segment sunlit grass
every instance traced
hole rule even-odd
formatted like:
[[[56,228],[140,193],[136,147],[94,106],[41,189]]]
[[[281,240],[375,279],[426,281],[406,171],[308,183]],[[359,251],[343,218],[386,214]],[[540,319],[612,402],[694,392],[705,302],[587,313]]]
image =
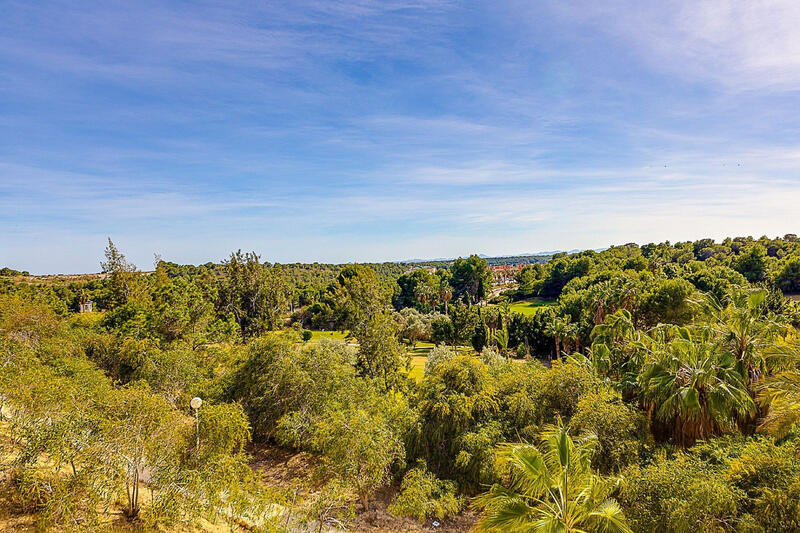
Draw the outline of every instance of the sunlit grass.
[[[512,312],[524,315],[533,315],[542,309],[555,305],[555,301],[539,298],[534,298],[534,299],[515,302],[510,305],[509,307]]]
[[[327,331],[311,330],[312,334],[311,340],[308,342],[319,342],[323,339],[329,339],[346,340],[347,332],[335,331]]]
[[[424,375],[424,369],[427,358],[426,356],[412,356],[410,364],[409,376],[417,381],[421,381]]]

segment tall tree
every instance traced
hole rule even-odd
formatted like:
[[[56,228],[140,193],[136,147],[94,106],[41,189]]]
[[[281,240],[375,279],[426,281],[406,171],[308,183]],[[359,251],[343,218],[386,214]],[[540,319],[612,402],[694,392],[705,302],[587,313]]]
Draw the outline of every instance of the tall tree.
[[[735,270],[741,273],[746,279],[752,283],[764,280],[766,278],[767,266],[767,256],[766,251],[762,245],[757,243],[753,243],[746,246],[733,258],[731,266]]]
[[[240,250],[231,254],[229,259],[223,263],[223,274],[219,281],[218,300],[219,310],[224,313],[231,313],[239,326],[242,334],[245,338],[260,335],[265,331],[280,328],[283,314],[289,309],[290,287],[280,267],[261,264],[260,257],[254,252],[244,253]]]
[[[735,357],[746,384],[750,387],[766,373],[766,353],[778,338],[782,328],[776,317],[769,313],[766,303],[767,292],[762,289],[747,291],[734,291],[727,306],[723,306],[710,294],[705,295],[696,302],[710,321],[710,326],[718,337],[721,349],[728,351]]]
[[[476,255],[472,255],[466,259],[460,258],[456,259],[450,269],[452,275],[451,282],[453,289],[453,294],[456,300],[466,297],[470,304],[474,304],[487,296],[491,290],[492,284],[492,275],[490,271],[486,260]]]
[[[364,335],[368,322],[378,314],[385,312],[389,305],[390,291],[378,278],[374,270],[368,266],[362,265],[347,265],[339,274],[337,278],[328,289],[328,294],[336,324],[342,329],[348,329],[355,335]]]
[[[111,308],[126,304],[133,293],[136,280],[137,269],[135,265],[127,261],[125,255],[120,252],[110,238],[108,238],[108,244],[105,250],[105,261],[101,262],[101,266],[102,272],[109,275],[109,292],[107,300],[107,306]]]
[[[370,318],[365,327],[357,332],[356,337],[359,343],[359,352],[356,366],[360,374],[370,378],[376,382],[381,390],[388,390],[398,385],[398,372],[408,366],[409,357],[406,351],[400,343],[398,337],[398,326],[386,310]]]

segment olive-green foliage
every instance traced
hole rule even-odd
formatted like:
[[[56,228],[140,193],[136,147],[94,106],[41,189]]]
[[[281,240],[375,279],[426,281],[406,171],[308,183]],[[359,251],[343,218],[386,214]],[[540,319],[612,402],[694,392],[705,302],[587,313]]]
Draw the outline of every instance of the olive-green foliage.
[[[427,374],[432,372],[435,367],[444,362],[451,359],[457,355],[456,349],[445,345],[438,345],[431,350],[426,358],[425,367],[425,373]]]
[[[552,367],[544,373],[539,375],[535,394],[541,410],[541,420],[549,422],[559,416],[565,419],[570,418],[576,411],[581,398],[595,385],[596,380],[589,370],[583,366],[570,362],[564,362],[559,360],[553,362]]]
[[[223,263],[222,275],[219,279],[217,308],[220,313],[227,313],[233,316],[241,331],[242,336],[247,338],[259,335],[266,331],[282,327],[282,315],[289,310],[290,286],[281,267],[262,264],[258,255],[253,252],[244,254],[240,250],[231,254],[229,259]]]
[[[332,528],[346,526],[355,515],[355,506],[353,502],[353,492],[351,487],[346,483],[334,478],[326,481],[324,485],[315,491],[309,491],[300,508],[299,520],[301,524],[307,527],[315,527],[317,531],[327,526]]]
[[[199,432],[200,452],[203,456],[209,456],[224,455],[243,450],[244,446],[250,441],[249,420],[240,405],[229,403],[212,404],[204,403],[198,413],[197,419]]]
[[[36,345],[45,338],[52,337],[57,333],[62,324],[57,315],[50,307],[37,302],[25,299],[17,295],[0,295],[0,334],[17,341],[32,345]]]
[[[365,508],[375,489],[388,482],[393,467],[403,463],[405,452],[402,439],[412,423],[414,414],[402,394],[381,394],[385,387],[371,380],[362,379],[357,375],[355,350],[338,341],[324,341],[317,345],[299,345],[286,335],[270,335],[255,342],[246,361],[237,372],[231,396],[242,403],[252,422],[254,434],[259,438],[276,437],[281,443],[321,454],[328,476],[335,476],[350,484],[359,495]]]
[[[431,517],[442,519],[453,516],[459,512],[462,506],[462,500],[457,494],[454,482],[441,480],[427,470],[423,461],[406,473],[401,484],[400,491],[388,507],[390,513],[400,516],[410,516],[421,522]]]
[[[533,439],[543,425],[551,424],[558,418],[568,419],[575,413],[582,398],[596,387],[597,381],[588,368],[577,363],[556,360],[549,369],[535,361],[523,363],[508,363],[494,368],[498,390],[498,400],[501,404],[502,422],[508,437]]]
[[[800,255],[796,255],[785,259],[780,265],[779,269],[775,276],[775,283],[784,293],[800,293]]]
[[[490,430],[488,425],[499,407],[494,378],[489,374],[487,366],[475,357],[460,355],[444,360],[427,370],[419,389],[418,407],[420,419],[412,444],[412,449],[416,456],[424,458],[431,469],[439,475],[456,478],[467,487],[474,487],[487,480],[486,465],[473,459],[485,457],[500,438],[499,431]]]
[[[108,518],[102,515],[118,503],[129,518],[136,518],[153,527],[215,516],[205,504],[223,493],[230,494],[245,491],[252,495],[260,494],[259,487],[243,485],[242,471],[250,472],[244,456],[237,452],[247,441],[247,420],[236,406],[210,405],[201,430],[202,462],[196,446],[195,427],[188,415],[142,381],[120,388],[83,354],[83,342],[89,335],[77,321],[64,322],[51,329],[39,329],[37,336],[15,336],[17,329],[0,331],[0,348],[4,358],[0,370],[0,396],[4,421],[3,434],[9,436],[7,455],[3,454],[3,470],[13,473],[10,498],[26,510],[35,512],[40,528],[97,529]],[[216,464],[222,461],[235,467],[223,476],[222,470],[204,469],[203,480],[209,488],[201,493],[192,480],[198,474],[198,464]],[[151,496],[146,502],[138,496],[144,480]],[[42,311],[32,310],[24,324]]]
[[[603,388],[586,393],[578,403],[575,414],[569,422],[572,429],[579,432],[591,432],[598,437],[598,447],[592,462],[595,467],[604,473],[617,472],[622,468],[638,462],[653,447],[645,416],[634,407],[624,403],[618,394],[611,390]]]
[[[543,278],[539,292],[540,296],[551,297],[559,295],[564,287],[570,280],[584,276],[590,273],[594,265],[591,256],[581,254],[567,257],[554,257],[553,261],[548,265],[547,271]]]
[[[367,322],[364,329],[358,331],[356,335],[359,345],[356,367],[360,375],[369,378],[382,390],[387,390],[401,387],[403,377],[399,372],[408,368],[410,358],[404,347],[400,344],[398,334],[398,325],[391,317],[387,311],[374,314]]]
[[[109,307],[115,307],[126,304],[131,299],[136,297],[139,289],[139,278],[136,266],[126,260],[125,255],[120,252],[109,237],[107,246],[105,250],[105,261],[101,263],[102,273],[107,273],[109,282],[107,287],[108,293],[105,299]]]
[[[325,340],[317,345],[307,345],[300,348],[287,336],[273,334],[259,339],[252,344],[245,360],[232,377],[229,397],[241,403],[250,418],[253,434],[258,439],[267,439],[274,435],[279,419],[290,413],[315,414],[338,395],[348,400],[358,386],[355,369],[356,351],[341,342]]]
[[[413,308],[404,308],[399,313],[395,313],[394,316],[400,328],[400,333],[403,338],[407,340],[410,345],[415,349],[417,341],[430,341],[432,332],[431,323],[436,314],[424,315]]]
[[[727,303],[729,296],[733,291],[745,288],[748,284],[747,280],[738,272],[728,267],[722,265],[718,265],[710,268],[699,268],[695,271],[687,274],[685,278],[696,287],[695,288],[702,292],[711,294],[720,302]]]
[[[486,347],[479,353],[479,357],[483,363],[484,363],[488,366],[499,365],[503,364],[505,362],[505,358],[492,348]]]
[[[641,321],[645,324],[653,326],[659,323],[665,323],[683,325],[690,321],[693,315],[692,309],[688,301],[689,297],[693,294],[694,288],[690,283],[682,279],[661,280],[650,285],[647,291],[641,295],[640,312]]]
[[[326,299],[332,311],[332,320],[342,330],[349,330],[357,335],[365,334],[368,328],[367,324],[378,314],[386,311],[390,301],[391,289],[384,283],[370,267],[362,265],[349,265],[341,271],[336,279],[330,286],[326,294]]]
[[[147,528],[183,527],[201,517],[268,530],[275,523],[268,503],[286,499],[261,489],[243,451],[251,430],[257,441],[270,440],[315,454],[328,488],[307,500],[303,518],[322,526],[349,517],[355,493],[366,507],[375,489],[403,475],[406,461],[424,460],[430,472],[412,468],[401,496],[417,516],[431,516],[429,494],[455,483],[462,494],[474,494],[506,473],[492,458],[500,442],[537,442],[546,426],[561,418],[576,433],[588,429],[598,437],[592,457],[594,471],[624,474],[619,500],[635,531],[799,531],[800,468],[795,425],[800,386],[796,345],[800,308],[780,293],[798,291],[800,240],[791,234],[779,239],[743,237],[722,240],[615,246],[604,251],[561,254],[519,273],[520,289],[505,296],[549,296],[556,303],[530,317],[515,315],[502,305],[490,308],[474,304],[487,297],[491,278],[485,261],[475,257],[442,266],[435,274],[398,264],[350,265],[263,265],[255,254],[234,253],[223,265],[182,266],[160,260],[154,273],[139,272],[110,241],[102,278],[0,276],[0,410],[10,484],[3,494],[19,508],[37,514],[39,527],[92,528],[101,524],[100,511],[117,503]],[[427,336],[440,345],[430,353],[421,383],[406,381],[404,338],[411,345]],[[302,326],[348,328],[353,348],[339,342],[301,343]],[[197,427],[186,404],[196,394],[205,399]],[[511,352],[545,361],[569,354],[547,366],[536,361],[508,362]],[[90,298],[101,312],[69,316]],[[140,476],[145,476],[153,498],[137,499]],[[265,334],[266,330],[283,328],[290,312],[297,329]],[[606,482],[592,486],[605,496],[616,489]],[[389,299],[403,311],[393,314]],[[480,356],[463,347],[471,343]]]
[[[437,344],[448,344],[453,345],[457,344],[454,327],[453,323],[449,316],[443,315],[438,315],[432,319],[431,324],[432,333],[431,334],[431,341]]]
[[[550,333],[549,326],[555,316],[552,309],[546,308],[528,316],[513,312],[508,322],[507,327],[509,334],[509,347],[528,353],[542,360],[551,360],[554,355],[554,340]]]
[[[709,479],[700,479],[692,480],[679,497],[667,497],[664,502],[664,506],[667,513],[667,526],[669,531],[680,532],[688,531],[709,532],[731,531],[737,522],[738,502],[742,497],[741,492],[734,489],[719,479],[713,477]]]
[[[500,412],[504,414],[505,424],[515,433],[514,440],[521,438],[529,440],[535,438],[539,427],[544,418],[536,387],[542,380],[542,376],[547,373],[547,369],[537,361],[529,361],[502,372],[497,373],[499,396],[501,404]]]
[[[763,280],[767,274],[767,254],[765,249],[760,243],[753,243],[745,246],[733,259],[731,264],[732,268],[740,273],[750,282],[758,282]]]
[[[648,465],[630,467],[623,472],[624,482],[620,500],[634,530],[676,533],[690,530],[709,531],[797,531],[800,527],[798,501],[798,476],[800,472],[796,443],[792,439],[779,444],[771,438],[746,439],[742,437],[727,437],[704,442],[685,452],[680,452],[671,457],[662,452]]]
[[[684,506],[684,512],[690,511],[697,521],[689,528],[710,531],[722,521],[734,524],[738,514],[736,506],[730,509],[730,491],[719,468],[709,465],[695,456],[680,453],[672,460],[662,454],[657,456],[652,463],[644,467],[635,466],[623,472],[624,485],[619,498],[634,531],[648,531],[663,533],[677,533],[687,531],[678,507]],[[710,487],[727,487],[726,491],[710,493],[704,490],[704,485]],[[696,507],[686,510],[686,504],[690,500]]]
[[[491,290],[492,284],[492,275],[488,268],[488,264],[486,260],[475,255],[471,255],[466,259],[460,258],[456,259],[450,268],[451,278],[450,283],[453,288],[453,298],[457,301],[462,299],[469,303],[476,303],[487,296]]]
[[[441,297],[439,289],[441,281],[439,277],[423,269],[417,269],[402,275],[397,280],[398,289],[393,299],[393,304],[397,309],[410,308],[414,308],[419,311],[427,313],[437,308],[441,302]]]
[[[392,468],[397,462],[402,465],[405,458],[405,450],[393,418],[380,409],[368,407],[363,408],[330,409],[312,423],[309,432],[311,447],[322,453],[326,468],[329,473],[337,476],[354,487],[361,500],[364,511],[368,508],[370,498],[374,491],[387,483],[390,479]]]
[[[756,521],[769,532],[800,530],[800,501],[797,497],[800,493],[800,461],[797,444],[792,441],[779,445],[770,437],[748,440],[737,456],[729,460],[725,473],[732,485],[746,494],[741,509],[752,514]]]

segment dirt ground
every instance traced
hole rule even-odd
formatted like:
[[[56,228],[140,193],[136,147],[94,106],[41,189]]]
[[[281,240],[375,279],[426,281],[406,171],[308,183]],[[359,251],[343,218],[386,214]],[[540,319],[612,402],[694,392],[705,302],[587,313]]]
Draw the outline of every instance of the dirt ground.
[[[358,505],[356,519],[349,524],[347,531],[370,533],[457,533],[471,531],[478,517],[472,511],[465,511],[452,519],[440,521],[438,527],[433,526],[432,520],[428,520],[425,524],[421,524],[412,519],[396,517],[387,512],[387,507],[399,489],[395,486],[389,486],[378,492],[370,502],[370,509],[365,512]],[[284,488],[289,487],[298,481],[313,485],[312,473],[316,465],[313,456],[288,450],[275,446],[261,446],[248,450],[254,458],[250,466],[262,473],[267,484]]]
[[[471,531],[478,518],[472,511],[465,511],[456,517],[443,521],[435,528],[431,519],[423,525],[412,519],[396,517],[387,512],[387,507],[399,489],[395,486],[389,486],[378,492],[371,501],[369,510],[365,512],[357,505],[357,514],[354,520],[349,523],[346,531],[370,533],[454,533]],[[289,450],[275,446],[259,446],[248,450],[252,457],[251,467],[260,472],[264,477],[264,482],[272,487],[289,488],[299,486],[314,487],[316,483],[312,476],[316,466],[316,460],[312,455]],[[32,533],[38,530],[34,515],[18,514],[0,494],[0,532],[12,532]],[[141,529],[131,525],[121,519],[121,515],[115,520],[116,511],[110,517],[106,527],[111,531],[126,532],[141,531]],[[226,528],[204,522],[197,527],[190,531],[217,532]],[[0,486],[5,485],[7,473],[0,470]]]

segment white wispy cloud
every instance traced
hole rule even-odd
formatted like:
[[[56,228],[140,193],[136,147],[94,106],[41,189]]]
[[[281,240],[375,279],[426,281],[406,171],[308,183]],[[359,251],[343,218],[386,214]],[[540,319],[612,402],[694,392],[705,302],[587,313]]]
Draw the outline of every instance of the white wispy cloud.
[[[712,80],[732,91],[774,89],[781,90],[795,90],[800,82],[800,34],[797,30],[800,20],[800,3],[793,0],[771,0],[759,2],[743,2],[735,0],[712,0],[700,2],[682,0],[653,3],[629,1],[610,3],[587,2],[558,4],[561,16],[579,20],[622,41],[655,68],[665,70],[679,77]]]
[[[275,4],[153,2],[43,5],[8,1],[0,29],[0,126],[0,263],[38,271],[94,269],[108,234],[140,265],[148,265],[152,251],[179,261],[206,262],[238,247],[260,250],[266,259],[345,261],[606,246],[611,243],[794,231],[800,191],[800,131],[795,123],[800,72],[800,4],[792,2],[540,3],[510,1],[484,5],[410,0],[335,2],[317,0]]]

